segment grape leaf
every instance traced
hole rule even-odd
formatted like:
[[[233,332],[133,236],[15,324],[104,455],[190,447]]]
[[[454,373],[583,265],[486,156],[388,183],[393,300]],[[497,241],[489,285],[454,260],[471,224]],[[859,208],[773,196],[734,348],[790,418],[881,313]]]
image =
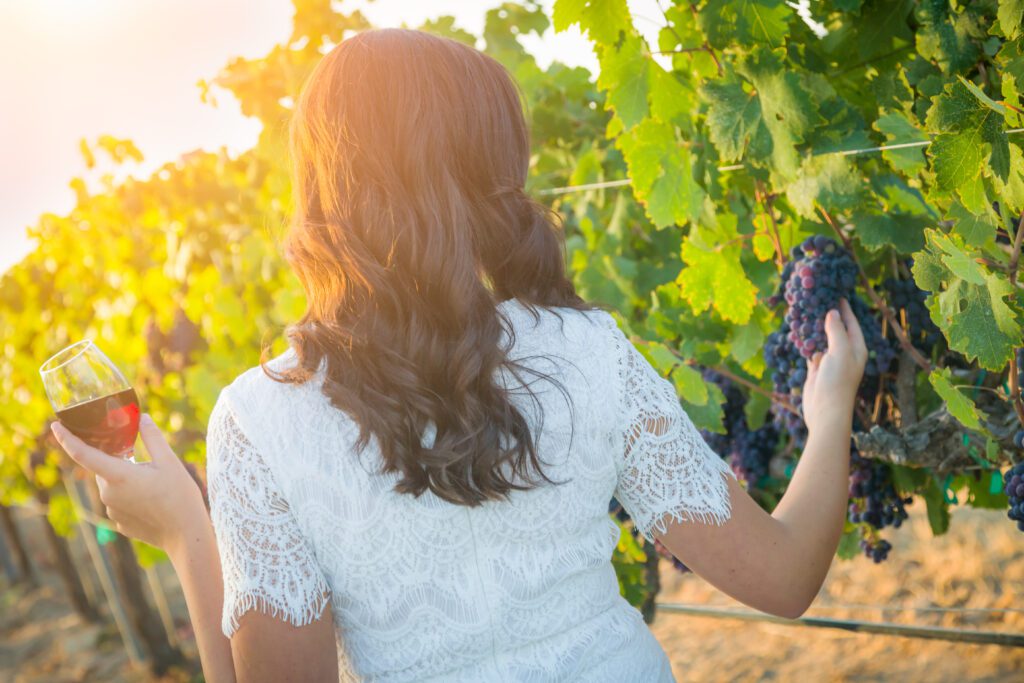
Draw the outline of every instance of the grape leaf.
[[[713,82],[706,85],[701,91],[701,97],[708,102],[709,108],[706,121],[709,129],[709,135],[723,161],[736,161],[743,157],[746,147],[757,138],[759,146],[770,145],[767,149],[760,149],[756,156],[764,156],[770,149],[771,142],[761,119],[761,108],[759,99],[756,94],[744,92],[741,83],[727,83]]]
[[[713,305],[723,319],[740,324],[748,323],[755,305],[757,290],[746,274],[740,262],[738,247],[707,249],[697,245],[689,236],[682,245],[682,258],[686,266],[681,269],[677,278],[682,298],[687,301],[696,314],[702,313]]]
[[[676,139],[673,126],[648,118],[627,132],[619,136],[617,143],[627,163],[635,194],[644,205],[650,219],[659,228],[694,220],[699,216],[705,197],[704,189],[694,180],[692,172],[693,156],[689,149]]]
[[[927,129],[938,134],[929,151],[938,187],[945,191],[959,190],[980,175],[987,162],[996,177],[1004,181],[1008,179],[1010,167],[1010,153],[1008,140],[1003,128],[1004,118],[973,95],[963,82],[957,81],[947,85],[943,93],[936,97],[926,119]]]
[[[740,363],[744,363],[763,349],[765,335],[755,320],[747,324],[735,326],[731,336],[730,351],[732,356]]]
[[[981,214],[974,214],[958,203],[954,203],[949,209],[948,217],[955,221],[953,229],[956,234],[960,235],[968,246],[980,246],[995,237],[999,219],[988,205]]]
[[[854,233],[865,247],[873,251],[892,245],[899,253],[909,254],[921,249],[925,246],[924,230],[930,223],[929,219],[923,216],[898,213],[858,213],[853,217]]]
[[[697,106],[694,100],[694,91],[680,81],[673,73],[667,72],[653,60],[649,60],[650,93],[649,98],[651,116],[665,122],[669,122],[678,117],[687,114]]]
[[[950,414],[966,427],[973,430],[978,430],[982,427],[980,420],[987,419],[986,415],[976,407],[974,403],[952,384],[952,375],[949,368],[940,368],[932,371],[929,376],[929,381],[941,398],[946,402],[946,406]]]
[[[863,199],[865,192],[863,178],[845,156],[831,154],[806,158],[800,168],[798,176],[786,189],[788,198],[799,214],[808,218],[815,217],[815,205],[820,204],[828,211],[843,211],[854,208]]]
[[[1024,154],[1018,144],[1014,143],[1009,145],[1011,162],[1009,178],[1004,182],[996,176],[992,179],[999,199],[1009,210],[1019,213],[1024,212]]]
[[[948,531],[950,519],[949,507],[943,491],[933,477],[930,477],[927,485],[921,493],[926,503],[928,520],[934,536],[942,535]]]
[[[952,238],[933,232],[931,235],[933,244],[939,248],[943,253],[940,258],[944,265],[951,271],[954,276],[976,285],[982,285],[985,281],[985,273],[981,266],[975,259],[975,255],[966,251]]]
[[[771,152],[772,169],[785,179],[792,179],[798,170],[799,162],[796,147],[816,125],[823,122],[818,107],[796,72],[783,68],[783,51],[774,52],[762,46],[754,50],[737,64],[737,71],[751,82],[758,94],[761,110],[761,118],[770,135],[772,144],[764,147]]]
[[[679,364],[672,372],[671,378],[680,396],[690,405],[701,406],[706,405],[709,397],[707,385],[700,372],[690,366]]]
[[[642,39],[638,37],[629,37],[618,45],[601,47],[599,51],[599,61],[601,69],[597,82],[599,87],[607,92],[606,107],[612,108],[626,129],[630,129],[648,115],[648,98],[650,87],[650,59],[645,51]]]
[[[934,293],[927,299],[932,321],[944,332],[951,349],[960,353],[970,361],[976,360],[982,367],[994,371],[1001,371],[1024,334],[1021,325],[1021,316],[1006,299],[1015,295],[1015,290],[1003,276],[983,269],[975,262],[973,252],[965,252],[958,237],[929,230],[927,249],[915,254],[914,275],[919,286]]]
[[[886,135],[886,144],[899,144],[915,142],[925,142],[929,140],[928,136],[916,127],[905,114],[898,112],[891,112],[879,117],[872,126],[880,132]],[[925,167],[926,163],[923,144],[922,146],[883,151],[882,156],[893,168],[909,175],[915,175]]]
[[[642,353],[662,376],[668,376],[680,362],[679,358],[663,343],[655,342],[649,342],[639,347]]]
[[[728,47],[735,42],[746,43],[765,43],[772,47],[782,47],[788,32],[788,24],[793,10],[782,0],[709,0],[698,16],[698,24],[712,46],[720,49]]]
[[[626,0],[556,0],[552,10],[552,23],[556,32],[562,32],[574,24],[579,24],[581,32],[585,32],[590,38],[600,44],[611,45],[617,41],[621,32],[633,33],[632,22]]]
[[[695,426],[700,429],[722,434],[726,433],[723,421],[723,412],[722,405],[725,401],[725,397],[720,387],[713,383],[707,383],[708,399],[701,405],[693,404],[681,398],[681,402],[685,411]]]
[[[1022,25],[1024,25],[1024,0],[999,0],[999,5],[997,15],[1001,29],[1006,38],[1013,40],[1022,34]]]
[[[920,24],[916,36],[916,46],[920,55],[935,62],[944,73],[954,73],[969,68],[977,57],[978,52],[970,34],[971,30],[970,19],[966,13],[953,17],[951,12],[950,3],[946,0],[929,0],[919,3],[915,13]]]

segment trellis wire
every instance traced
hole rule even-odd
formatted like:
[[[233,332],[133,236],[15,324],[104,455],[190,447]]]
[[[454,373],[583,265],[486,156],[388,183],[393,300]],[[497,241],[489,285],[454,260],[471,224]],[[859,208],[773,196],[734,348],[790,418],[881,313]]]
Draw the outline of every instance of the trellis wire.
[[[623,178],[621,179],[569,186],[543,189],[537,191],[537,195],[557,195],[590,190],[620,187],[630,184],[631,178]],[[863,154],[918,147],[923,147],[931,144],[932,140],[925,140],[877,146],[865,148],[827,152],[811,156],[826,156],[830,154],[837,154],[841,156],[853,156]],[[745,164],[740,163],[717,167],[718,172],[729,172],[744,169]],[[1024,128],[1018,128],[1005,131],[1007,135],[1024,132]]]
[[[836,629],[854,632],[935,640],[1016,647],[1024,647],[1024,634],[910,625],[887,622],[877,622],[816,617],[801,617],[797,619],[788,619],[754,611],[727,609],[671,603],[656,603],[657,612],[695,616],[765,622],[789,626]]]

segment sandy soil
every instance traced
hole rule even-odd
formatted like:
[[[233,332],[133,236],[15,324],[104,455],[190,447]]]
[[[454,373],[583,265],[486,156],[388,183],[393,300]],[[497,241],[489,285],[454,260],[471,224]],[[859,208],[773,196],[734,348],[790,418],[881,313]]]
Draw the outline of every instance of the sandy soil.
[[[863,558],[835,562],[824,589],[808,615],[1024,633],[1024,537],[999,511],[956,510],[949,534],[933,539],[921,506],[913,506],[908,524],[886,535],[895,547],[888,561],[878,566]],[[671,658],[678,681],[926,681],[933,683],[972,681],[1024,681],[1024,649],[936,641],[661,613],[651,628]],[[43,568],[43,586],[31,591],[8,587],[0,577],[0,682],[93,681],[132,683],[155,680],[144,671],[131,667],[113,625],[87,626],[69,611],[53,573]],[[681,575],[664,565],[662,601],[742,608],[695,575]],[[170,568],[161,567],[159,572],[175,614],[176,630],[186,649],[194,652],[179,590]],[[926,607],[987,608],[1021,610],[1016,612],[943,614],[919,609]],[[878,605],[911,609],[899,611],[872,609],[832,609],[827,605]],[[181,672],[164,678],[168,681],[186,681],[191,678]],[[24,517],[22,526],[31,533],[33,521]],[[83,552],[79,542],[72,544],[77,556]]]
[[[849,561],[835,560],[825,585],[807,616],[881,621],[977,630],[1024,633],[1024,537],[1001,511],[955,510],[949,534],[933,538],[922,505],[913,505],[909,522],[885,534],[894,547],[887,562],[877,565],[862,557]],[[931,683],[971,681],[1024,681],[1024,649],[928,640],[660,613],[651,629],[668,652],[678,681],[927,681]],[[683,575],[663,565],[661,601],[744,608],[694,575]],[[1020,612],[944,614],[916,609],[930,607],[1016,609]],[[877,605],[910,609],[901,612],[875,609],[832,609],[827,605]]]

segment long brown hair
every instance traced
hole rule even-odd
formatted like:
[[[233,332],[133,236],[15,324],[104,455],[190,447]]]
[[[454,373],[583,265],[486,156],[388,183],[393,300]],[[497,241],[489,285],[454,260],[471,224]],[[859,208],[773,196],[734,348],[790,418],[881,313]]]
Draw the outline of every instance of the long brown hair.
[[[418,496],[427,489],[451,503],[472,506],[538,485],[545,476],[528,423],[495,375],[504,368],[518,378],[526,367],[509,359],[500,343],[502,328],[512,332],[495,304],[513,297],[535,312],[538,305],[593,309],[577,295],[565,271],[564,242],[555,215],[523,192],[531,153],[520,90],[504,67],[492,58],[459,42],[408,29],[379,29],[356,34],[335,47],[315,66],[296,104],[290,130],[295,211],[285,242],[285,255],[305,288],[308,310],[286,331],[299,361],[295,368],[269,375],[281,382],[302,383],[324,370],[323,394],[359,424],[358,451],[376,437],[386,472],[401,472],[394,490]],[[433,444],[420,442],[430,426],[435,430]]]

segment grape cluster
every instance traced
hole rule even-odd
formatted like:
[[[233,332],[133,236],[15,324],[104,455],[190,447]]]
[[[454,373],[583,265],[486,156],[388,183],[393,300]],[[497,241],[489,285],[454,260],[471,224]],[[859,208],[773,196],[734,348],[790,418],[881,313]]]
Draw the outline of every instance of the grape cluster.
[[[1009,501],[1009,508],[1008,515],[1011,520],[1016,521],[1019,530],[1024,531],[1024,461],[1010,468],[1004,475],[1004,488]]]
[[[877,564],[887,559],[888,554],[892,547],[890,543],[884,539],[866,538],[860,539],[860,547],[866,556],[870,558]]]
[[[859,268],[848,251],[824,235],[816,235],[807,239],[791,251],[791,259],[784,268],[779,289],[769,300],[770,305],[785,302],[787,309],[781,327],[767,338],[764,351],[765,359],[770,370],[775,393],[785,396],[799,412],[802,407],[802,389],[807,376],[807,362],[815,353],[827,351],[824,321],[828,311],[839,306],[840,299],[846,298],[861,327],[869,353],[864,379],[858,391],[859,399],[871,402],[878,389],[880,376],[889,370],[896,355],[896,346],[883,336],[881,324],[855,290]],[[878,531],[888,526],[899,527],[907,517],[905,506],[913,499],[901,497],[894,485],[887,465],[862,458],[851,444],[850,504],[848,514],[850,521],[861,525],[861,546],[867,556],[879,563],[887,557],[891,544],[878,537]],[[789,433],[792,442],[800,448],[806,443],[807,431],[802,416],[787,410],[775,410],[774,425]]]
[[[895,310],[904,312],[904,326],[912,344],[924,354],[928,356],[942,337],[941,332],[932,320],[925,302],[927,293],[919,288],[913,279],[886,278],[881,285],[888,295],[888,302]]]
[[[769,473],[769,462],[775,451],[779,441],[779,432],[775,425],[769,422],[754,430],[745,429],[733,440],[728,459],[732,469],[738,478],[746,482],[749,488],[754,486]]]
[[[768,464],[778,444],[779,434],[777,427],[769,423],[755,430],[750,429],[746,419],[745,411],[746,397],[732,381],[713,370],[705,369],[702,374],[704,379],[719,386],[726,399],[723,406],[725,434],[701,430],[701,434],[712,450],[727,460],[738,478],[746,482],[748,489],[757,486],[758,482],[768,474]]]
[[[861,398],[871,400],[878,387],[878,377],[888,370],[896,356],[895,346],[883,337],[880,323],[855,290],[858,268],[847,250],[825,235],[815,235],[791,250],[791,259],[783,269],[779,288],[769,300],[770,304],[786,303],[787,308],[782,325],[767,338],[764,351],[765,359],[771,372],[775,393],[788,395],[791,405],[800,410],[802,388],[807,375],[807,360],[816,353],[828,349],[824,328],[825,316],[830,309],[837,308],[841,298],[847,299],[864,335],[869,354],[860,390]],[[787,411],[776,411],[776,425],[787,432],[799,447],[806,439],[806,431],[802,418]]]
[[[899,495],[892,481],[889,468],[883,463],[863,458],[853,449],[851,453],[851,470],[849,492],[851,499],[848,517],[852,523],[866,523],[879,530],[889,526],[899,528],[908,515],[905,510],[905,505],[912,503],[912,498],[904,498]]]

